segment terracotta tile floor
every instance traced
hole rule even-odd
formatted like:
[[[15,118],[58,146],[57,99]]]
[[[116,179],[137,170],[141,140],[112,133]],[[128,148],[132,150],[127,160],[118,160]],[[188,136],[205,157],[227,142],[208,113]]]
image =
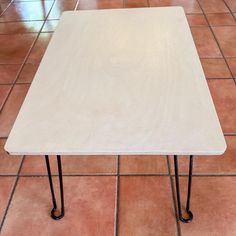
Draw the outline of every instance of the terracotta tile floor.
[[[130,236],[202,236],[236,236],[236,99],[236,0],[79,0],[49,0],[45,1],[37,0],[0,0],[0,223],[1,235],[8,236],[23,235],[56,235],[109,236],[113,235]],[[51,199],[45,164],[43,157],[23,156],[11,157],[5,152],[3,147],[32,80],[61,15],[64,10],[71,10],[144,7],[160,7],[162,6],[182,6],[185,10],[214,102],[216,107],[228,147],[224,155],[220,157],[214,156],[210,157],[198,156],[194,158],[194,172],[191,205],[194,216],[193,222],[189,224],[183,224],[177,220],[175,196],[173,164],[173,157],[159,156],[104,156],[62,157],[64,179],[66,215],[61,221],[53,221],[50,217]],[[179,164],[181,177],[182,205],[186,197],[187,183],[188,157],[181,157]],[[51,157],[52,167],[52,173],[57,174],[56,161],[55,157]],[[58,181],[53,177],[58,191]]]

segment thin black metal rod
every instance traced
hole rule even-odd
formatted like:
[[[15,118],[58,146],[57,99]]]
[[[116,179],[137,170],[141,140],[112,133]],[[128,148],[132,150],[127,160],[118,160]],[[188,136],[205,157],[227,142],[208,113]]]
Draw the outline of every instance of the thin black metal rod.
[[[46,164],[48,173],[49,183],[52,197],[53,207],[51,211],[51,216],[54,220],[58,220],[62,218],[63,218],[64,214],[64,198],[63,187],[62,170],[61,163],[61,159],[60,155],[57,155],[57,162],[58,166],[59,180],[60,188],[61,206],[61,211],[60,215],[56,215],[57,205],[54,190],[52,179],[51,171],[50,166],[48,155],[45,155]]]
[[[192,181],[192,177],[193,161],[193,157],[191,154],[189,161],[189,169],[188,184],[188,193],[187,197],[186,210],[188,213],[190,210],[190,205],[191,191]]]
[[[191,211],[190,210],[190,198],[191,194],[192,176],[193,156],[191,154],[190,156],[189,169],[188,186],[188,190],[186,208],[186,212],[188,213],[189,217],[190,218],[184,218],[182,215],[181,205],[181,201],[179,185],[179,178],[178,163],[178,159],[177,155],[174,155],[175,176],[176,190],[177,200],[178,210],[179,220],[185,223],[188,223],[192,221],[193,217],[193,215]]]

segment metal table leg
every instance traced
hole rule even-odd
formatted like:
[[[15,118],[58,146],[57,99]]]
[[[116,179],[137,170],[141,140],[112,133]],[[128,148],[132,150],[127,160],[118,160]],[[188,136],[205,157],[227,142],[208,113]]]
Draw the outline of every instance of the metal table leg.
[[[190,218],[184,218],[182,215],[180,195],[179,184],[179,180],[178,163],[178,159],[177,155],[174,155],[175,176],[176,190],[177,199],[178,211],[179,220],[185,223],[188,223],[192,221],[193,217],[193,215],[191,211],[190,210],[190,198],[191,194],[192,176],[193,156],[192,155],[190,155],[189,166],[188,186],[187,200],[186,207],[186,212],[188,213],[189,217]]]
[[[51,216],[54,220],[58,220],[64,217],[64,200],[63,187],[62,172],[61,161],[61,157],[62,156],[58,155],[57,156],[58,171],[59,175],[60,191],[61,203],[61,213],[58,215],[55,214],[55,213],[57,209],[57,205],[55,196],[54,191],[53,185],[51,172],[49,160],[48,155],[45,155],[45,157],[47,168],[49,181],[51,193],[52,197],[53,207],[51,211]]]

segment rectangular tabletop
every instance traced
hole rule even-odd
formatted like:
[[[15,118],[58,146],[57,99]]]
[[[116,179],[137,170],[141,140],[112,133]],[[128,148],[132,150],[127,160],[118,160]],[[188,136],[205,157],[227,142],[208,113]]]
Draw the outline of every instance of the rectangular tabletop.
[[[65,12],[62,17],[45,54],[7,141],[5,148],[10,154],[26,154],[34,155],[43,154],[85,155],[112,154],[179,154],[183,155],[198,154],[208,155],[221,154],[225,151],[226,145],[214,106],[183,9],[178,7],[124,9]]]

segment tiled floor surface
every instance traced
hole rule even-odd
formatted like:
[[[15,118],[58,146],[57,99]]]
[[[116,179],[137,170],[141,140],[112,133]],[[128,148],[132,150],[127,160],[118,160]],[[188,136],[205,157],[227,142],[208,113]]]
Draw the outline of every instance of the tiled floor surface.
[[[21,0],[0,0],[0,219],[1,235],[7,236],[40,235],[56,235],[103,236],[107,235],[136,236],[170,236],[174,235],[191,236],[232,236],[236,235],[236,51],[236,0],[79,0]],[[219,117],[227,143],[228,149],[222,157],[195,157],[191,208],[194,214],[194,221],[189,224],[179,223],[176,217],[176,209],[173,170],[173,157],[159,156],[132,157],[124,156],[104,156],[75,158],[71,157],[63,158],[64,185],[65,191],[66,217],[59,221],[53,221],[50,217],[51,199],[45,164],[43,157],[20,156],[16,157],[9,157],[3,148],[4,144],[42,57],[49,42],[62,12],[66,10],[74,10],[133,7],[159,7],[172,5],[184,7],[208,83]],[[187,157],[181,157],[180,163],[182,199],[184,205],[187,185]],[[52,172],[56,174],[55,157],[52,157]]]

